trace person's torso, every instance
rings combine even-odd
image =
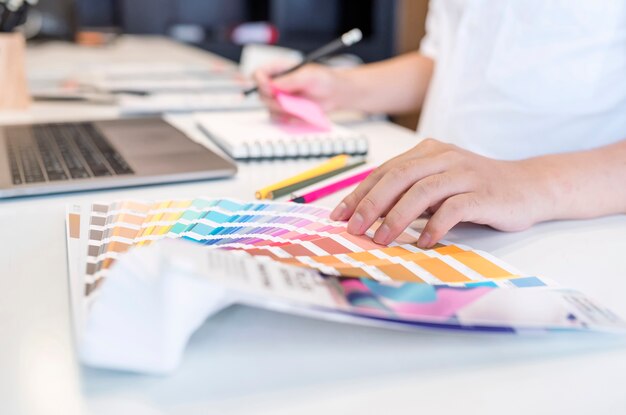
[[[431,1],[432,12],[437,14],[433,23],[437,38],[435,71],[423,110],[418,131],[421,135],[441,139],[491,157],[506,159],[519,159],[541,154],[581,150],[600,146],[626,138],[626,3],[622,0],[591,1],[587,0],[440,0]]]

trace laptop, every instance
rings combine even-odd
[[[75,191],[176,182],[233,176],[238,171],[235,164],[190,139],[180,131],[161,118],[142,118],[101,121],[4,126],[0,127],[0,199],[5,198]]]

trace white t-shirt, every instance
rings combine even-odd
[[[421,53],[435,59],[435,70],[423,109],[418,131],[421,136],[436,138],[487,156],[502,159],[519,159],[543,154],[584,150],[626,139],[626,0],[431,0],[427,22],[427,34],[421,44]]]

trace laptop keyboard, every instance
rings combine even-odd
[[[114,149],[106,138],[90,123],[80,123],[76,124],[47,124],[23,127],[12,127],[6,129],[6,144],[13,184],[17,185],[51,181],[58,181],[129,174],[135,173],[120,154]]]

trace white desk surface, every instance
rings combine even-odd
[[[124,198],[164,198],[206,195],[251,198],[255,189],[284,175],[285,170],[303,169],[314,162],[288,162],[242,165],[235,179],[1,201],[0,206],[1,251],[0,296],[0,414],[7,414],[302,414],[455,413],[560,414],[626,414],[626,338],[606,335],[574,334],[534,337],[430,331],[402,332],[350,326],[240,307],[230,309],[209,320],[191,339],[182,367],[171,377],[157,377],[83,368],[75,360],[71,335],[64,223],[64,206],[71,202]],[[583,290],[626,317],[626,215],[593,220],[546,223],[524,232],[507,234],[468,224],[455,228],[448,239],[488,251],[527,272],[551,278],[566,286]],[[413,133],[384,122],[370,122],[355,126],[371,138],[371,160],[377,163],[415,144]],[[30,114],[20,116],[0,115],[0,121],[110,117],[112,109],[86,105],[38,103]],[[151,47],[153,52],[178,50],[178,56],[199,54],[163,41],[134,38],[124,53],[77,51],[72,48],[61,48],[67,63],[77,56],[103,60],[107,53],[119,61],[137,56],[133,50]],[[29,59],[58,61],[59,55],[44,48],[45,52],[32,51]],[[338,201],[339,195],[322,201],[329,206]]]

